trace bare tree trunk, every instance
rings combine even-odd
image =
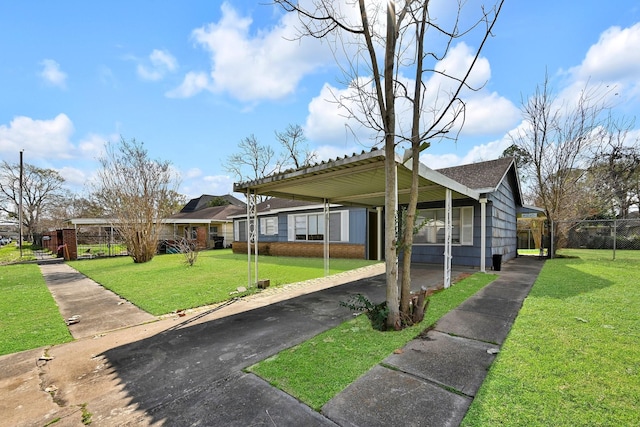
[[[395,104],[394,81],[396,33],[395,24],[395,2],[389,1],[387,15],[387,36],[385,58],[384,76],[386,109],[382,111],[385,129],[385,173],[386,177],[385,200],[385,238],[386,252],[385,250],[387,287],[386,298],[388,311],[387,328],[401,329],[401,322],[399,310],[398,285],[398,277],[397,232],[398,218],[397,211],[398,207],[397,192],[397,167],[395,157]]]

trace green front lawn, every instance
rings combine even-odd
[[[212,304],[228,300],[238,287],[248,287],[247,266],[247,255],[235,255],[229,250],[212,250],[200,252],[194,267],[185,266],[183,254],[158,255],[149,262],[135,265],[130,257],[118,257],[69,262],[69,265],[151,314],[160,315],[174,311]],[[306,258],[259,256],[259,279],[270,279],[271,286],[277,286],[324,276],[324,260],[317,258]],[[330,264],[330,275],[376,263],[376,261],[336,259],[331,259]],[[251,270],[254,275],[254,266],[252,262]]]
[[[21,261],[25,261],[34,260],[35,258],[33,255],[32,247],[30,243],[23,242],[23,246],[22,257],[20,255],[20,249],[14,241],[8,244],[0,247],[0,265],[13,263]]]
[[[73,340],[45,283],[38,266],[34,264],[5,265],[0,268],[0,355],[8,354],[39,347],[67,342]]]
[[[381,332],[373,329],[367,317],[362,315],[318,335],[310,340],[286,350],[247,369],[255,373],[277,387],[287,392],[316,410],[320,410],[323,405],[352,382],[384,359],[396,349],[401,348],[444,315],[497,277],[491,274],[477,273],[432,296],[423,322],[398,332]]]
[[[584,250],[564,250],[560,254],[580,258],[560,258],[548,260],[524,304],[506,341],[462,424],[466,426],[621,426],[638,425],[640,417],[640,251],[616,251],[616,260],[612,262],[612,251]]]

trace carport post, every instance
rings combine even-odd
[[[324,204],[324,240],[323,244],[324,244],[323,250],[324,264],[324,275],[325,277],[329,275],[329,237],[330,215],[330,210],[328,200],[323,198]]]
[[[451,189],[447,188],[446,190],[445,203],[445,227],[444,270],[444,289],[449,288],[451,283],[451,262],[452,254],[451,256],[452,236],[452,194]]]
[[[256,194],[254,190],[253,195],[248,187],[247,192],[247,218],[246,225],[248,264],[248,289],[253,286],[251,270],[251,247],[254,243],[255,259],[255,279],[257,284],[258,276],[258,242],[257,219]]]

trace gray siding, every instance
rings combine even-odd
[[[498,190],[488,195],[486,226],[485,266],[490,269],[492,265],[492,254],[501,254],[504,261],[514,258],[516,254],[517,240],[516,217],[516,203],[514,197],[514,183],[509,179],[504,179]],[[473,206],[474,210],[473,231],[473,246],[452,245],[452,265],[480,267],[481,243],[481,209],[479,201],[469,200],[458,200],[453,202],[453,207]],[[444,264],[444,244],[432,244],[430,245],[414,245],[412,255],[412,262]],[[420,209],[439,208],[444,208],[444,202],[419,205]]]
[[[456,265],[473,266],[480,267],[480,204],[471,199],[465,200],[453,200],[453,207],[458,207],[473,206],[473,246],[469,245],[452,245],[452,264]],[[444,264],[444,245],[440,244],[421,244],[413,246],[412,255],[412,262],[423,263]],[[420,204],[418,209],[423,209],[444,208],[444,202]]]
[[[517,244],[517,230],[516,205],[512,184],[509,179],[504,179],[496,191],[490,194],[488,198],[491,202],[491,227],[488,231],[488,236],[491,241],[490,245],[491,249],[490,254],[499,254],[503,256],[503,261],[511,259],[516,256]]]
[[[367,230],[367,209],[363,208],[342,207],[338,208],[333,208],[330,212],[349,211],[349,241],[344,243],[362,244],[366,244]],[[322,213],[323,210],[315,209],[305,210],[278,213],[278,231],[277,235],[266,235],[262,234],[262,230],[259,230],[258,242],[286,242],[288,239],[288,216],[291,214],[297,214]],[[258,217],[258,224],[261,218],[271,217],[268,215]],[[320,240],[318,243],[321,244]]]

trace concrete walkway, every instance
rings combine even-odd
[[[66,264],[62,263],[50,263],[39,265],[46,283],[59,308],[61,314],[66,321],[73,317],[77,322],[68,325],[73,338],[91,337],[100,333],[141,324],[157,320],[156,317],[144,311],[93,281]]]
[[[458,425],[473,398],[508,331],[543,263],[534,258],[519,258],[503,265],[500,278],[441,319],[436,328],[423,339],[411,341],[400,354],[393,354],[327,403],[319,414],[255,376],[243,372],[244,368],[301,342],[350,318],[352,314],[338,303],[359,292],[373,301],[384,301],[385,287],[382,264],[330,277],[269,290],[245,299],[188,313],[186,317],[171,316],[158,320],[108,292],[78,273],[43,266],[43,272],[65,318],[80,314],[80,322],[70,326],[74,335],[84,337],[70,343],[0,357],[0,426],[44,425],[58,418],[55,426],[82,426],[82,408],[91,413],[92,426],[151,425],[175,426],[192,425],[234,425],[295,426]],[[414,287],[438,285],[442,281],[441,270],[430,266],[412,269]],[[93,312],[83,312],[83,307],[95,307]]]
[[[410,342],[397,354],[393,354],[345,389],[322,408],[322,413],[341,426],[456,426],[460,424],[508,333],[522,305],[541,269],[543,262],[536,257],[521,257],[504,265],[500,277],[440,319],[434,328],[423,337]]]

